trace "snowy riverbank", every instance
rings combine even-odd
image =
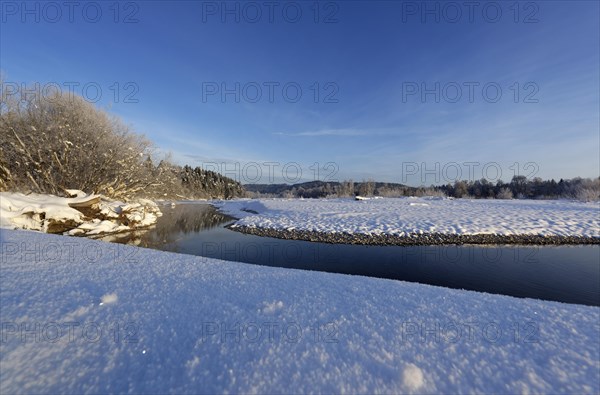
[[[0,228],[36,230],[49,233],[62,233],[70,235],[85,235],[89,236],[130,231],[134,229],[147,227],[156,223],[158,217],[162,215],[157,205],[150,200],[142,199],[127,203],[112,200],[100,195],[89,195],[79,190],[67,190],[73,197],[68,198],[49,195],[0,192]]]
[[[487,244],[503,243],[512,244],[567,244],[600,243],[600,202],[587,203],[562,200],[547,201],[525,200],[478,200],[425,197],[421,198],[395,198],[362,200],[340,199],[271,199],[222,201],[215,204],[222,212],[241,219],[230,227],[244,232],[265,236],[326,242],[365,244]]]
[[[478,293],[389,280],[249,265],[137,248],[91,240],[23,231],[2,230],[0,281],[1,319],[2,325],[0,393],[12,393],[396,393],[596,393],[600,392],[600,308]]]

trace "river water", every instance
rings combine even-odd
[[[317,243],[294,240],[284,240],[243,234],[224,228],[235,220],[220,213],[207,203],[185,203],[161,207],[163,214],[154,228],[125,235],[104,237],[105,240],[161,250],[261,265],[368,276],[507,295],[590,305],[600,306],[600,245],[575,246],[416,246],[412,247],[348,245]]]

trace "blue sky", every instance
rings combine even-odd
[[[2,2],[0,65],[6,83],[56,83],[68,91],[69,83],[76,83],[74,91],[94,101],[96,85],[103,91],[97,103],[154,141],[160,153],[171,152],[175,162],[219,170],[244,182],[368,179],[419,185],[453,181],[460,170],[463,179],[500,178],[507,182],[516,173],[547,178],[597,177],[600,173],[600,52],[599,2],[593,1],[480,2],[470,10],[463,2],[354,1],[240,2],[149,1],[133,2],[80,2],[71,11],[62,3],[31,2],[24,5],[20,2]]]

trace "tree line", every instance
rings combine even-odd
[[[124,200],[136,197],[161,199],[235,198],[244,195],[244,189],[240,183],[212,171],[173,164],[169,158],[156,159],[156,150],[151,142],[143,136],[134,132],[116,117],[112,116],[76,95],[58,92],[48,96],[34,95],[23,100],[2,90],[0,98],[0,191],[10,191],[44,193],[65,196],[65,189],[76,189]]]
[[[448,196],[452,196],[458,198],[466,197],[475,198],[493,198],[508,199],[512,198],[527,199],[549,199],[562,198],[582,200],[587,201],[600,199],[600,177],[593,179],[586,178],[560,179],[558,182],[553,179],[549,180],[543,180],[538,177],[530,179],[521,175],[519,176],[514,176],[510,182],[506,183],[500,180],[494,184],[485,179],[473,181],[459,181],[452,184],[443,185],[436,188],[442,191]]]
[[[562,198],[588,201],[600,199],[600,177],[594,179],[580,178],[553,180],[543,180],[538,177],[530,179],[524,176],[514,176],[509,183],[501,180],[494,183],[484,179],[474,181],[460,180],[452,184],[415,187],[394,183],[383,183],[370,180],[355,183],[351,180],[346,180],[342,182],[331,182],[315,181],[291,185],[284,184],[266,185],[256,185],[248,184],[244,185],[250,197],[316,198],[359,196],[401,197],[412,196],[442,196],[459,198],[534,199],[551,199]]]

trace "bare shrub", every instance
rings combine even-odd
[[[79,96],[63,93],[56,93],[49,97],[36,96],[22,102],[3,95],[0,104],[0,137],[3,143],[0,153],[0,174],[3,186],[16,190],[63,195],[65,189],[79,189],[89,192],[101,193],[117,198],[132,196],[156,183],[142,160],[150,154],[151,143],[142,136],[131,132],[129,128],[117,119],[98,109]]]
[[[497,199],[511,199],[513,198],[513,194],[511,190],[508,188],[504,187],[500,189],[496,196]]]

